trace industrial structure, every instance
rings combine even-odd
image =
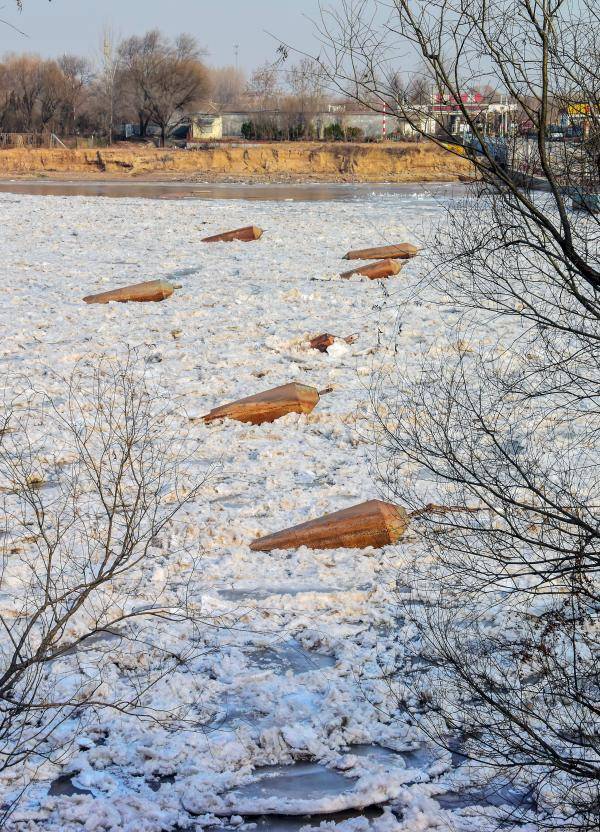
[[[205,111],[185,114],[171,130],[171,138],[192,146],[212,141],[246,139],[261,139],[280,140],[300,138],[319,140],[375,141],[413,138],[422,133],[444,135],[463,139],[467,131],[465,111],[480,123],[484,135],[506,136],[517,129],[517,106],[505,96],[497,95],[485,96],[480,92],[466,94],[460,101],[446,100],[434,94],[428,103],[405,105],[410,117],[397,113],[387,106],[379,111],[365,108],[359,109],[347,103],[331,103],[316,111],[304,112],[291,109],[251,109],[221,110],[215,105],[208,106]],[[129,138],[139,135],[139,126],[131,124],[122,125],[122,137]],[[147,135],[153,135],[151,124]]]

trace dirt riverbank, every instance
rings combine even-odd
[[[153,180],[240,182],[298,182],[317,181],[340,182],[451,182],[469,178],[472,168],[466,160],[445,152],[431,143],[393,142],[382,144],[329,144],[296,142],[286,143],[245,144],[241,143],[219,144],[197,150],[159,149],[144,146],[118,145],[108,149],[10,149],[0,151],[0,176],[35,178],[126,179],[135,178]]]

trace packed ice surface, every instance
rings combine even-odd
[[[434,796],[452,788],[439,779],[450,766],[450,756],[430,748],[401,708],[384,677],[385,667],[403,659],[414,633],[395,618],[396,582],[402,583],[403,548],[255,553],[248,546],[254,538],[380,495],[369,438],[362,426],[373,367],[392,368],[401,349],[405,372],[417,367],[422,348],[452,338],[457,310],[420,301],[416,290],[426,251],[389,281],[338,278],[347,249],[404,241],[420,244],[443,215],[444,196],[420,194],[331,203],[262,203],[15,196],[0,195],[3,241],[0,365],[8,395],[22,374],[60,400],[62,381],[78,361],[103,352],[124,355],[131,346],[152,380],[185,408],[198,439],[197,470],[215,469],[199,500],[187,509],[172,537],[161,540],[155,561],[144,565],[135,601],[142,602],[164,582],[171,549],[184,541],[202,561],[193,589],[209,613],[231,615],[237,627],[207,630],[196,660],[155,686],[155,704],[168,710],[191,705],[198,724],[175,732],[107,711],[97,711],[80,726],[65,724],[61,734],[77,733],[63,767],[43,766],[12,820],[28,830],[157,830],[208,826],[223,814],[239,825],[245,813],[322,814],[392,802],[398,812],[339,821],[343,830],[423,830],[429,828],[492,829],[496,814],[492,804],[476,814],[463,807],[444,809]],[[207,427],[197,419],[214,406],[292,381],[333,389],[309,416],[292,415],[259,428],[225,420]],[[182,284],[173,297],[163,303],[85,306],[83,295],[156,277]],[[91,674],[95,661],[115,659],[111,683],[122,686],[117,658],[130,648],[114,637],[94,644],[85,657]],[[202,245],[200,237],[253,223],[267,230],[258,242]],[[156,630],[153,641],[128,659],[151,662],[157,642],[178,644],[189,636],[184,623]],[[327,355],[307,348],[307,338],[324,332],[358,336],[353,345],[337,342]],[[87,667],[71,654],[56,661],[56,685],[67,685]],[[4,803],[16,795],[20,782],[14,772],[1,783]],[[62,787],[48,790],[60,774]]]

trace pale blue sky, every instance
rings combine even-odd
[[[103,28],[109,24],[118,35],[140,34],[156,26],[171,36],[186,31],[196,36],[201,44],[209,48],[208,62],[213,65],[234,64],[234,44],[239,43],[239,65],[246,71],[273,57],[278,43],[263,30],[268,30],[280,38],[308,51],[314,44],[312,26],[306,16],[314,18],[318,11],[318,0],[51,0],[24,0],[23,14],[17,14],[15,0],[0,0],[0,16],[17,26],[30,36],[26,38],[5,26],[0,26],[0,55],[9,51],[31,51],[47,56],[56,56],[65,52],[94,55],[98,52]]]

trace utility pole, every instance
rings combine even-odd
[[[239,45],[240,44],[236,43],[234,45],[235,65],[236,70],[239,70]]]

